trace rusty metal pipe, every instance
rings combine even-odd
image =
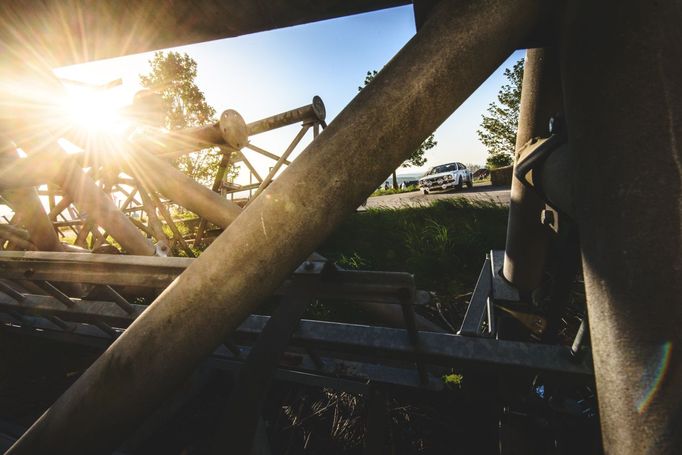
[[[37,249],[44,251],[63,251],[59,238],[43,207],[37,192],[34,188],[19,188],[21,189],[7,190],[2,193],[3,197],[9,202],[13,209],[20,217],[21,221],[26,227],[30,235],[30,241],[34,244]]]
[[[318,96],[314,96],[311,104],[288,111],[263,119],[247,124],[248,135],[251,136],[282,127],[300,122],[305,123],[312,123],[325,121],[326,115],[326,110],[322,99]]]
[[[89,176],[84,173],[77,163],[65,157],[61,167],[54,180],[75,203],[79,208],[81,212],[85,212],[99,225],[105,228],[110,234],[129,254],[140,255],[152,255],[156,252],[153,246],[121,211],[115,206],[113,202],[97,185]]]
[[[125,171],[142,182],[145,187],[156,190],[174,202],[206,219],[217,226],[224,228],[231,224],[241,212],[241,207],[225,199],[218,194],[198,183],[162,159],[137,147],[122,163]]]
[[[10,162],[4,163],[0,172],[0,190],[35,187],[49,182],[53,179],[55,172],[55,163],[44,154],[40,153],[21,159],[15,159]]]
[[[540,17],[540,0],[445,1],[437,4],[435,12],[418,33],[377,76],[302,153],[297,160],[198,257],[31,428],[7,453],[46,453],[101,452],[112,449],[187,376],[251,312],[301,263],[364,198],[470,95],[514,49]],[[385,112],[391,112],[390,120],[378,123],[373,119],[386,117]]]
[[[31,242],[37,249],[48,251],[63,251],[57,234],[43,207],[36,189],[28,187],[20,187],[22,188],[6,189],[2,191],[2,196],[11,206],[14,212],[18,214],[21,221],[26,227],[29,233]],[[16,172],[21,163],[27,160],[19,158],[17,149],[4,141],[0,160],[0,168]],[[18,175],[25,177],[30,175],[30,170],[26,169]],[[38,173],[46,166],[36,164]]]
[[[529,292],[537,288],[541,282],[549,241],[549,229],[541,224],[540,216],[545,204],[541,197],[522,184],[514,175],[512,181],[503,274],[506,279],[522,292]],[[515,166],[522,157],[519,153],[526,142],[537,136],[548,136],[549,119],[561,110],[561,85],[557,49],[527,49],[524,71],[516,146]]]
[[[682,83],[682,9],[679,2],[657,2],[621,1],[615,9],[610,2],[572,1],[566,19],[562,67],[569,144],[576,160],[574,168],[577,214],[587,298],[589,324],[598,395],[604,452],[608,454],[677,454],[682,453],[682,267]]]

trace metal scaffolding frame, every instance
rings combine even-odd
[[[264,352],[252,339],[258,333],[291,343],[268,358],[254,354],[254,367],[278,377],[356,384],[352,377],[334,377],[336,367],[375,379],[429,387],[437,367],[455,362],[590,375],[585,364],[564,359],[560,346],[487,339],[478,330],[493,323],[490,293],[509,285],[496,274],[499,269],[525,296],[538,284],[544,248],[540,201],[515,180],[505,263],[483,270],[460,336],[419,330],[413,309],[420,295],[405,276],[375,275],[359,287],[396,279],[400,283],[397,295],[384,287],[366,302],[397,306],[405,328],[368,327],[299,320],[301,306],[331,285],[328,296],[346,295],[359,283],[343,281],[353,272],[340,271],[311,254],[321,241],[518,47],[545,47],[528,53],[519,140],[541,135],[546,115],[558,109],[562,115],[549,140],[519,145],[517,167],[546,144],[567,145],[575,168],[562,170],[576,211],[554,206],[552,214],[574,222],[582,256],[604,447],[606,453],[678,453],[682,448],[679,434],[682,378],[679,357],[682,283],[680,166],[682,51],[680,2],[620,2],[618,7],[584,0],[557,5],[535,0],[446,0],[417,2],[419,32],[277,179],[271,180],[308,129],[325,125],[314,104],[248,125],[235,111],[226,111],[217,125],[173,133],[161,139],[169,146],[159,151],[155,134],[118,144],[121,154],[109,155],[83,144],[84,155],[65,156],[55,144],[60,137],[79,142],[51,111],[49,102],[27,102],[23,94],[0,90],[0,193],[16,214],[0,231],[4,250],[40,250],[46,253],[2,253],[0,291],[2,330],[24,330],[50,337],[111,345],[102,355],[11,448],[8,453],[59,453],[111,451],[205,360],[231,368],[248,353]],[[278,161],[267,177],[258,176],[257,196],[243,209],[225,198],[174,169],[166,159],[208,146],[220,147],[226,167],[233,158],[245,160],[244,147]],[[150,37],[151,46],[171,45],[262,30],[391,6],[403,2],[325,2],[317,11],[302,2],[287,15],[281,2],[273,2],[268,11],[282,13],[281,21],[246,20],[267,16],[236,0],[244,9],[244,26],[213,28],[211,33]],[[58,95],[60,83],[7,53],[1,55],[0,80],[24,82]],[[248,135],[289,122],[303,124],[300,132],[280,157],[248,143]],[[78,39],[96,38],[98,20],[114,20],[115,27],[98,27],[116,34],[129,17],[99,5]],[[192,239],[183,237],[165,205],[170,202],[197,214],[202,219]],[[156,258],[181,250],[191,257],[190,242],[205,239],[208,222],[224,230],[198,259]],[[50,42],[42,34],[12,33],[13,25],[0,31],[0,42],[8,47]],[[51,29],[34,27],[22,2],[7,3],[5,22],[30,31]],[[127,298],[151,284],[164,290],[146,310],[133,304]],[[278,297],[284,315],[270,320],[250,314],[266,299]],[[113,255],[70,261],[75,252],[121,252],[107,238],[112,237],[133,260],[131,265]],[[380,352],[381,366],[341,356],[367,348]],[[172,25],[184,8],[176,1],[177,10],[165,7],[156,24]],[[303,368],[288,368],[279,362],[289,348],[299,353]],[[64,63],[83,59],[55,47],[46,60]],[[59,7],[33,10],[38,21],[65,15]],[[46,183],[51,213],[43,211],[36,188]],[[77,234],[76,246],[58,241],[67,229]],[[559,278],[550,293],[561,301],[566,285]],[[117,190],[126,196],[120,209],[109,196]],[[666,194],[651,185],[654,179],[666,182]],[[37,127],[41,134],[26,134],[26,124]],[[569,266],[555,272],[560,277],[575,271]],[[106,49],[92,51],[94,57],[110,56]],[[331,276],[344,283],[339,287],[324,281]],[[85,10],[84,2],[70,2],[68,7]],[[146,223],[129,214],[146,212]],[[206,0],[203,12],[219,7]],[[146,18],[153,10],[134,10]],[[18,146],[29,155],[18,159]]]

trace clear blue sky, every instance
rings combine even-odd
[[[176,48],[180,52],[186,52],[198,62],[197,84],[204,92],[208,101],[219,113],[228,108],[237,110],[248,122],[309,103],[314,95],[319,95],[325,102],[329,123],[355,95],[368,70],[381,69],[415,33],[412,5],[229,39]],[[516,51],[436,132],[437,146],[427,154],[427,166],[453,161],[484,164],[487,154],[475,133],[488,104],[494,100],[499,89],[504,82],[502,71],[524,56],[524,51]],[[129,103],[135,91],[140,89],[137,75],[148,70],[148,61],[152,54],[148,53],[56,70],[58,75],[96,83],[122,77],[124,85],[113,90],[121,104]],[[278,154],[284,150],[298,130],[297,125],[253,137],[253,143]],[[253,158],[261,169],[273,164],[266,159]],[[422,169],[401,169],[399,173],[414,173]]]

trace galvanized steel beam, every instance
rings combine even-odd
[[[51,407],[12,448],[8,453],[86,452],[110,450],[151,411],[287,277],[365,197],[435,129],[502,63],[539,19],[542,2],[535,0],[483,0],[479,1],[442,1],[420,31],[343,111],[275,182],[214,242]]]

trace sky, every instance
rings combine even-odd
[[[189,54],[197,63],[198,73],[196,82],[218,114],[227,109],[235,109],[249,122],[310,103],[314,95],[319,95],[325,103],[328,124],[358,92],[367,71],[382,68],[415,34],[412,5],[395,8],[238,37],[175,48],[173,50]],[[427,164],[420,168],[401,168],[398,174],[419,174],[431,166],[453,161],[483,165],[488,154],[475,133],[488,104],[495,100],[498,90],[505,82],[503,71],[525,56],[522,50],[512,54],[476,92],[435,131],[437,146],[426,153]],[[130,104],[134,93],[140,89],[139,75],[148,71],[152,52],[54,70],[58,76],[93,83],[104,83],[121,77],[123,84],[106,95],[120,106]],[[298,125],[251,137],[252,143],[279,155],[283,152],[299,130]],[[266,170],[275,163],[250,151],[245,151],[258,170]],[[313,138],[309,132],[292,156],[296,156]],[[248,177],[248,172],[242,172],[241,180]]]

